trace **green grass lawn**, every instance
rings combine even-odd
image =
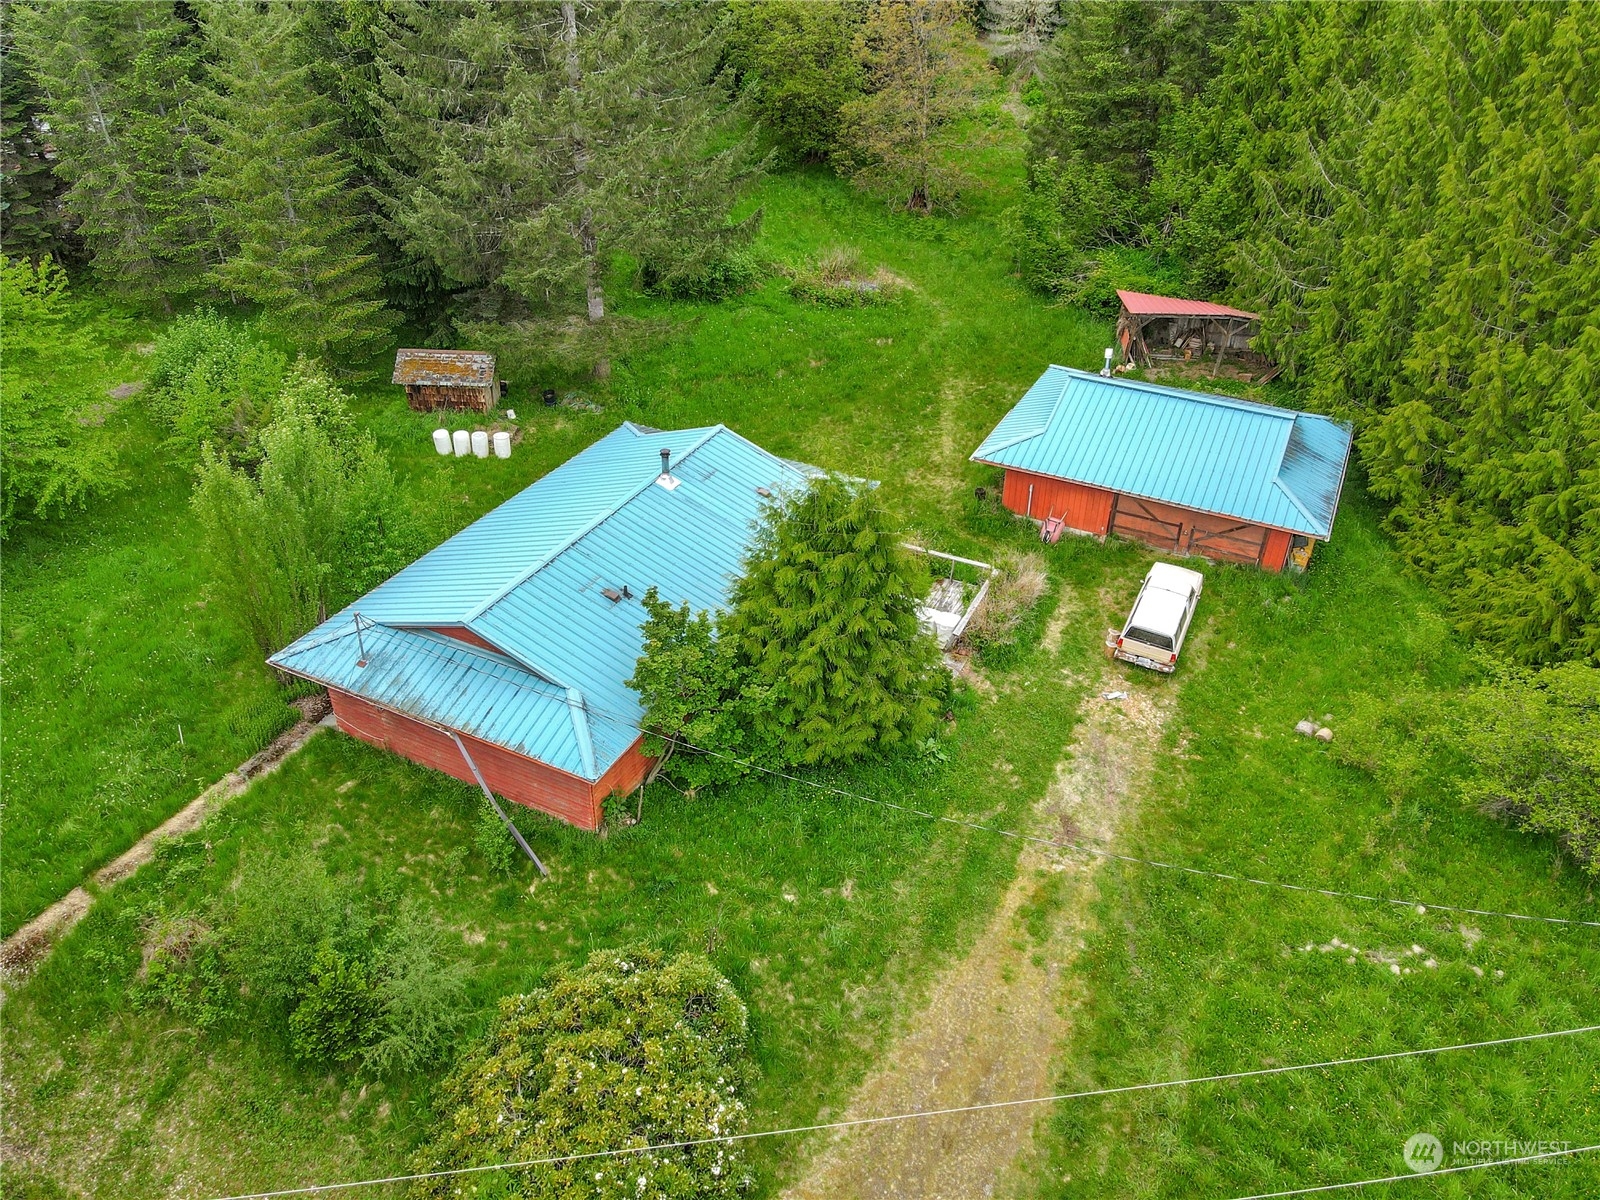
[[[193,840],[201,848],[116,889],[7,1006],[9,1076],[17,1081],[14,1127],[85,1192],[160,1193],[180,1173],[225,1188],[398,1166],[425,1123],[429,1081],[371,1087],[302,1073],[261,1030],[221,1030],[201,1040],[129,1005],[149,905],[184,906],[224,886],[245,847],[320,844],[331,865],[399,879],[428,898],[474,960],[478,1004],[534,983],[553,963],[641,936],[670,947],[708,947],[752,1004],[762,1075],[757,1107],[772,1119],[801,1120],[840,1100],[918,984],[977,924],[1009,873],[1016,846],[794,789],[755,784],[692,804],[664,789],[647,799],[645,825],[604,842],[528,818],[557,879],[528,893],[528,881],[438,877],[470,845],[476,808],[471,790],[340,738],[324,737]],[[1033,545],[1029,530],[975,502],[971,486],[994,475],[964,457],[1049,360],[1092,364],[1110,330],[1074,311],[1050,307],[1021,288],[991,241],[997,191],[956,222],[898,216],[821,172],[769,179],[758,199],[767,213],[757,253],[794,262],[846,240],[912,285],[896,305],[843,312],[794,302],[781,278],[726,304],[676,305],[635,295],[619,299],[630,315],[676,322],[674,338],[617,360],[610,383],[579,384],[602,413],[532,407],[515,396],[525,438],[509,462],[439,459],[428,438],[435,418],[409,412],[396,388],[361,387],[357,409],[399,466],[420,510],[441,535],[472,519],[629,417],[659,426],[723,422],[778,453],[880,479],[909,524],[949,549]],[[187,526],[182,464],[163,467],[166,493],[143,487],[94,521],[44,531],[8,558],[8,602],[55,575],[83,609],[99,596],[100,637],[131,658],[141,639],[178,657],[205,654],[203,586]],[[947,765],[899,764],[850,776],[854,787],[974,816],[1014,818],[1045,786],[1070,732],[1078,691],[1055,679],[1042,700],[1020,656],[995,696],[961,713]],[[183,713],[187,748],[209,714],[219,729],[236,695],[272,688],[245,647],[212,652],[232,686],[126,667],[105,690],[136,711]],[[10,909],[23,918],[199,790],[201,761],[168,793],[149,785],[144,810],[47,876],[8,854],[8,865],[34,889]],[[18,690],[14,710],[104,754],[92,733],[99,712],[80,695]],[[8,833],[44,838],[101,778],[91,763],[72,787],[33,784],[40,802],[9,814]],[[159,603],[97,573],[116,556],[81,540],[103,526],[127,560],[149,563],[171,595]],[[1080,544],[1056,548],[1059,572],[1131,571],[1134,556],[1085,557]],[[243,756],[220,746],[205,762],[214,777]],[[768,1181],[796,1146],[761,1150]],[[79,630],[59,616],[47,634],[69,648]],[[108,1107],[142,1114],[136,1128],[122,1129]],[[219,1128],[241,1131],[224,1145],[208,1136]]]
[[[1303,585],[1241,571],[1209,571],[1204,603],[1216,623],[1205,669],[1184,679],[1170,754],[1163,757],[1126,846],[1131,855],[1361,893],[1531,914],[1600,919],[1594,888],[1544,845],[1462,807],[1441,778],[1426,801],[1396,804],[1377,781],[1291,729],[1299,718],[1328,716],[1336,734],[1357,695],[1391,695],[1401,684],[1448,690],[1470,669],[1467,657],[1420,586],[1403,579],[1360,494],[1347,495],[1333,543],[1320,551]],[[1081,1005],[1061,1085],[1076,1090],[1466,1042],[1599,1023],[1600,930],[1408,909],[1290,893],[1112,863],[1103,875],[1097,930],[1079,970]],[[1037,1194],[1064,1197],[1223,1197],[1406,1173],[1400,1147],[1413,1132],[1433,1132],[1445,1142],[1493,1139],[1600,1142],[1600,1037],[1583,1038],[1065,1104],[1055,1115]],[[1575,1197],[1600,1194],[1600,1162],[1591,1157],[1466,1174],[1393,1195]]]
[[[766,215],[756,253],[772,261],[799,260],[846,241],[906,279],[915,289],[894,305],[846,311],[796,303],[776,277],[755,293],[720,304],[673,304],[636,295],[618,297],[625,314],[673,322],[677,335],[638,354],[618,356],[611,381],[580,385],[601,413],[532,404],[530,391],[571,379],[522,380],[513,399],[525,436],[510,461],[440,458],[431,445],[435,417],[410,412],[398,387],[374,383],[357,388],[358,410],[405,477],[425,524],[439,537],[454,532],[630,417],[660,427],[724,423],[778,454],[879,479],[907,521],[957,550],[968,545],[961,518],[973,484],[999,473],[967,463],[966,456],[1049,361],[1092,366],[1111,330],[1074,310],[1052,307],[1022,288],[993,244],[993,220],[1019,177],[1015,162],[1002,157],[995,190],[975,196],[969,214],[957,220],[926,220],[894,213],[823,171],[773,177],[758,196]],[[158,447],[159,433],[134,409],[126,423],[135,488],[81,516],[24,530],[5,547],[4,574],[6,853],[0,914],[8,933],[261,746],[249,731],[272,698],[272,682],[252,648],[206,615],[204,570],[188,505],[190,465]]]
[[[473,967],[472,998],[481,1018],[499,996],[533,987],[554,963],[580,961],[594,948],[639,942],[708,953],[749,1004],[760,1079],[751,1102],[758,1126],[804,1123],[837,1108],[934,967],[975,933],[1012,870],[1017,843],[765,777],[693,800],[657,784],[644,798],[642,823],[599,839],[525,812],[518,819],[553,875],[541,882],[525,862],[509,877],[490,874],[471,847],[480,803],[471,788],[337,734],[322,734],[301,754],[100,904],[12,1001],[7,1015],[13,1127],[29,1155],[81,1194],[163,1195],[179,1184],[210,1193],[401,1170],[430,1119],[428,1078],[388,1084],[311,1072],[293,1062],[281,1031],[228,1023],[204,1035],[130,1002],[151,917],[196,909],[230,885],[243,856],[311,844],[334,872],[360,877],[367,892],[410,895],[426,905]],[[1082,686],[1063,682],[1063,668],[1083,679],[1098,653],[1092,637],[1072,637],[1057,656],[1033,644],[1048,604],[1037,613],[1028,645],[982,694],[963,691],[941,745],[947,760],[917,756],[814,778],[866,794],[1003,826],[1016,824],[1048,783],[1071,735]],[[1074,541],[1052,554],[1055,573],[1093,592],[1109,577],[1131,595],[1141,556]],[[755,1145],[764,1192],[770,1191],[804,1147],[794,1140]],[[1027,545],[1028,532],[1011,525],[1006,534]]]
[[[554,878],[487,875],[471,847],[478,802],[468,787],[327,733],[154,866],[112,892],[5,1006],[9,1182],[23,1194],[200,1194],[384,1173],[404,1166],[430,1120],[430,1077],[387,1083],[301,1069],[276,1030],[225,1025],[202,1035],[130,1002],[150,914],[196,907],[230,884],[243,855],[307,844],[370,891],[414,895],[454,934],[478,1011],[592,949],[636,940],[707,951],[750,1004],[761,1077],[752,1104],[757,1127],[807,1122],[836,1111],[936,967],[979,928],[1014,867],[1015,842],[762,779],[690,801],[659,785],[645,800],[644,823],[600,841],[528,814],[521,819]],[[659,427],[723,422],[776,453],[877,479],[910,528],[945,549],[990,554],[1035,546],[1030,529],[972,498],[999,474],[965,457],[1048,362],[1096,367],[1110,326],[1029,295],[1011,275],[994,221],[1021,179],[1016,145],[987,151],[990,185],[957,220],[898,215],[820,171],[767,179],[759,256],[793,265],[842,243],[909,282],[907,295],[888,306],[843,311],[796,303],[780,277],[721,305],[614,296],[623,315],[672,324],[671,336],[615,358],[611,380],[517,379],[524,440],[510,461],[439,459],[428,437],[435,424],[385,384],[359,388],[357,409],[404,474],[418,509],[440,536],[465,524],[629,417]],[[1443,786],[1428,805],[1395,807],[1381,785],[1289,729],[1303,715],[1340,715],[1353,696],[1408,685],[1451,688],[1470,670],[1422,588],[1402,578],[1373,512],[1353,485],[1333,543],[1302,581],[1208,567],[1206,650],[1171,680],[1129,675],[1134,687],[1180,689],[1175,731],[1125,845],[1136,854],[1294,880],[1522,911],[1596,915],[1589,892],[1541,845],[1458,807]],[[1594,1020],[1595,932],[1478,921],[1466,937],[1447,919],[1127,867],[1106,869],[1063,1084],[1107,1085],[1513,1033]],[[5,924],[25,919],[249,753],[253,717],[276,693],[250,648],[208,618],[182,466],[151,452],[136,489],[87,517],[24,533],[5,553]],[[1072,1106],[1057,1113],[1033,1180],[1043,1195],[1223,1195],[1392,1173],[1408,1133],[1592,1140],[1600,1130],[1596,1045],[1574,1042]],[[1149,554],[1074,538],[1048,551],[1053,586],[1021,648],[959,703],[942,762],[913,759],[853,769],[838,780],[865,793],[1000,824],[1017,821],[1053,778],[1106,625],[1130,597]],[[1595,1191],[1594,1167],[1571,1163],[1441,1183],[1436,1195],[1584,1195]],[[1422,946],[1438,965],[1394,977],[1385,965],[1302,948],[1339,939],[1378,952]],[[792,1170],[805,1146],[778,1140],[754,1148],[763,1193]],[[1078,609],[1056,654],[1038,645],[1038,627],[1066,584]],[[582,391],[602,412],[533,406],[528,393],[547,385]],[[155,439],[131,417],[130,442]]]
[[[0,702],[3,706],[4,859],[0,874],[0,922],[7,934],[178,809],[222,774],[258,749],[284,724],[285,708],[252,645],[206,610],[196,528],[189,514],[190,473],[153,449],[157,433],[136,409],[119,417],[120,432],[147,453],[127,455],[133,488],[62,522],[23,528],[6,543],[0,573],[4,596]]]

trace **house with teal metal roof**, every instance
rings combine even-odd
[[[269,659],[275,668],[328,688],[336,722],[345,732],[471,782],[477,774],[498,794],[589,829],[598,828],[605,797],[637,787],[652,765],[642,751],[638,697],[626,685],[642,648],[643,596],[652,585],[666,601],[714,611],[725,606],[768,497],[803,484],[818,471],[774,456],[723,426],[663,432],[626,422]]]
[[[1330,418],[1214,394],[1196,392],[1051,365],[971,455],[972,460],[1004,468],[1003,504],[1039,523],[1048,541],[1067,529],[1103,537],[1110,534],[1134,538],[1170,552],[1258,564],[1268,570],[1305,567],[1314,543],[1330,538],[1351,445],[1351,427]]]

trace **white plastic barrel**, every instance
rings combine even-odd
[[[471,446],[472,452],[476,457],[483,458],[489,457],[489,437],[487,431],[478,430],[471,433]]]
[[[453,451],[455,456],[462,457],[467,456],[470,452],[470,437],[468,432],[464,430],[457,430],[452,433]]]
[[[511,436],[509,432],[498,431],[493,434],[493,447],[495,456],[501,459],[508,459],[511,454]]]
[[[434,430],[432,436],[436,451],[441,455],[450,455],[452,451],[451,435],[448,430],[441,428]]]

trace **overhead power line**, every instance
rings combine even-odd
[[[1430,911],[1577,927],[1600,928],[1600,921],[1522,913],[1375,895],[1314,885],[1267,879],[1124,854],[1082,842],[1048,837],[943,814],[806,779],[797,775],[703,747],[673,736],[653,734],[677,748],[718,758],[757,772],[827,793],[937,822],[1062,850],[1075,851],[1108,860],[1253,886],[1412,909],[1420,914]],[[648,733],[637,721],[607,709],[586,698],[582,703],[514,679],[495,676],[497,681],[531,691],[637,733]],[[407,648],[477,671],[472,663],[419,643]],[[314,645],[354,636],[353,630],[343,630]]]
[[[1600,1143],[1543,1152],[1526,1156],[1439,1168],[1425,1172],[1409,1172],[1405,1174],[1255,1194],[1235,1198],[1235,1200],[1279,1200],[1283,1198],[1361,1188],[1378,1185],[1428,1179],[1451,1174],[1533,1162],[1577,1155],[1600,1150]]]
[[[1071,1092],[931,1110],[915,1111],[632,1147],[617,1148],[384,1177],[230,1195],[216,1200],[264,1200],[468,1175],[656,1153],[708,1145],[720,1145],[800,1134],[841,1131],[869,1126],[1164,1089],[1234,1081],[1538,1041],[1600,1032],[1600,1024],[1420,1049],[1388,1052],[1331,1060]],[[1270,1194],[1281,1196],[1303,1194],[1295,1191]],[[1340,1184],[1333,1187],[1363,1186],[1359,1184]]]
[[[926,819],[1058,849],[1072,850],[1115,861],[1261,887],[1409,908],[1425,914],[1428,910],[1551,924],[1600,928],[1600,921],[1527,914],[1429,902],[1411,898],[1394,898],[1305,884],[1266,879],[1128,855],[1081,842],[1048,837],[955,817],[809,780],[793,774],[699,746],[669,735],[653,734],[677,747],[716,757],[765,774],[831,794],[868,803]],[[586,711],[639,732],[647,732],[635,722],[585,701]]]

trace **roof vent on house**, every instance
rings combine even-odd
[[[658,485],[670,491],[678,487],[680,481],[670,474],[670,459],[671,453],[670,449],[663,448],[660,452],[661,458],[661,472],[656,481]]]
[[[1112,362],[1114,355],[1114,348],[1108,346],[1104,352],[1104,365],[1099,374],[1108,378],[1112,373]]]

